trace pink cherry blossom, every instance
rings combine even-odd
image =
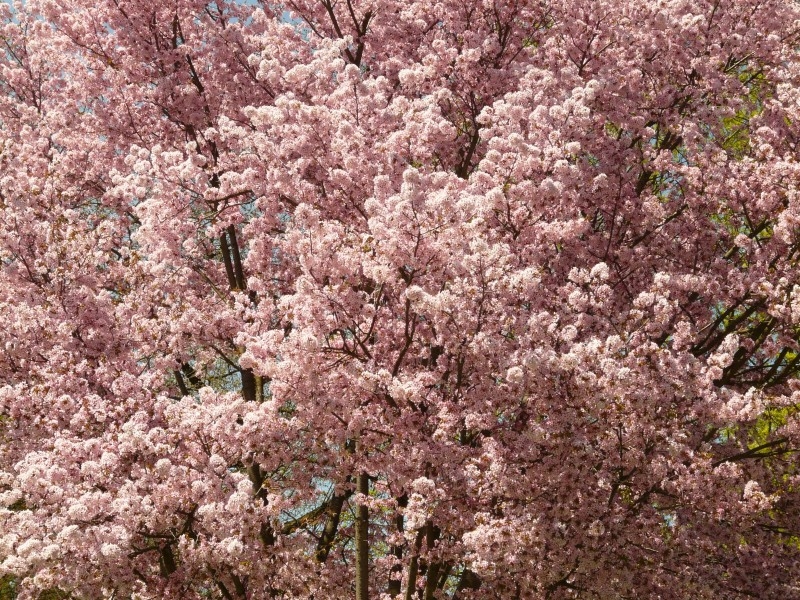
[[[416,600],[621,598],[800,599],[800,376],[800,58],[800,9],[790,0],[582,0],[292,0],[285,2],[94,0],[30,0],[0,4],[4,47],[0,65],[0,579],[21,598]]]

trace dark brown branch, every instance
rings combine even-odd
[[[236,288],[236,279],[234,274],[230,251],[227,239],[226,233],[223,232],[220,236],[220,245],[224,263],[228,280],[229,286],[232,290]]]
[[[763,298],[747,308],[739,315],[732,319],[723,330],[719,331],[717,328],[722,324],[735,307],[724,312],[713,324],[709,333],[703,341],[693,346],[690,350],[694,356],[701,356],[717,347],[728,334],[757,311],[766,303]],[[714,337],[714,331],[718,333]]]
[[[423,600],[433,600],[436,591],[438,587],[439,579],[439,575],[442,565],[438,562],[433,562],[428,568],[426,575],[426,583],[423,596]]]
[[[225,599],[226,600],[233,600],[233,597],[222,581],[216,580],[215,582],[217,585],[221,593]]]
[[[231,253],[233,260],[236,288],[240,290],[245,290],[246,288],[244,275],[239,247],[237,239],[235,227],[231,224],[227,229],[228,236],[230,241]]]
[[[462,573],[456,588],[456,591],[453,597],[453,600],[457,600],[463,590],[478,590],[481,586],[481,582],[479,577],[471,570],[465,567]]]
[[[401,585],[400,576],[402,569],[401,561],[403,557],[403,549],[402,545],[396,545],[392,547],[391,554],[399,561],[391,567],[390,578],[387,591],[391,597],[399,595],[401,591]],[[396,529],[399,533],[403,533],[404,529],[404,517],[399,511],[394,520]],[[397,504],[399,508],[405,508],[408,504],[408,495],[404,494],[397,499]]]
[[[344,36],[334,11],[334,3],[330,0],[322,0],[322,3],[326,10],[331,21],[331,23],[338,38],[342,39]],[[349,62],[356,64],[356,60],[349,48],[345,48],[344,52]]]
[[[738,453],[734,455],[720,459],[711,464],[715,467],[727,462],[733,462],[753,458],[762,458],[775,455],[776,453],[761,454],[761,451],[781,445],[788,442],[788,438],[781,438],[760,445],[743,452]]]
[[[328,516],[326,523],[317,545],[316,557],[319,562],[325,562],[327,559],[338,531],[341,514],[345,502],[354,492],[349,490],[339,494],[335,494],[331,499],[327,507],[326,512]]]
[[[480,139],[480,129],[477,123],[473,122],[473,132],[471,137],[469,146],[460,164],[455,171],[457,176],[460,178],[465,179],[470,175],[470,165],[478,143]]]
[[[200,389],[202,382],[198,377],[192,366],[188,363],[184,363],[181,367],[181,372],[185,375],[191,386],[195,389]]]
[[[447,563],[444,567],[441,572],[438,583],[436,587],[440,590],[443,589],[452,571],[453,566],[452,563]]]
[[[635,192],[636,196],[640,196],[650,181],[654,173],[651,170],[643,169],[639,177],[635,188]]]
[[[262,472],[259,464],[255,461],[247,468],[248,477],[252,484],[255,497],[260,499],[265,506],[268,504],[267,491],[264,486],[265,477]],[[267,522],[261,524],[259,535],[262,542],[265,547],[273,546],[275,542],[275,535],[272,526]]]
[[[239,597],[243,598],[247,598],[246,589],[241,579],[235,574],[232,574],[231,576],[234,586]]]
[[[426,576],[426,584],[423,593],[423,600],[433,600],[439,581],[439,575],[443,565],[439,562],[432,562],[427,565],[425,574]],[[426,527],[426,545],[429,552],[433,551],[436,542],[440,536],[440,529],[432,524],[429,523]]]
[[[411,600],[416,589],[416,583],[419,567],[419,553],[426,528],[422,527],[418,532],[416,537],[414,553],[411,558],[409,566],[409,572],[407,588],[404,596],[405,600]]]
[[[242,388],[242,394],[246,401],[253,402],[257,401],[259,395],[257,392],[256,378],[252,370],[248,369],[241,369],[240,372]]]
[[[172,550],[171,545],[168,543],[161,548],[160,553],[159,565],[162,576],[167,577],[176,571],[177,567]]]
[[[392,369],[392,375],[394,378],[398,374],[403,362],[404,358],[412,343],[414,338],[416,323],[416,314],[412,318],[411,311],[411,305],[410,300],[406,299],[405,308],[404,341],[404,345],[399,354]]]
[[[359,503],[356,508],[355,534],[356,560],[355,568],[356,572],[356,581],[355,592],[356,600],[369,600],[369,544],[368,540],[369,526],[369,515],[367,506],[363,503]],[[369,495],[369,476],[363,472],[357,476],[356,485],[357,492],[365,496]]]
[[[191,395],[186,385],[182,375],[179,370],[175,370],[173,373],[176,379],[181,395],[182,396],[186,396]]]

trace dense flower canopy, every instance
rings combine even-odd
[[[385,599],[800,599],[800,129],[800,7],[787,0],[289,0],[283,4],[219,0],[29,0],[1,6],[3,50],[0,60],[0,454],[0,578],[20,598],[124,599]]]

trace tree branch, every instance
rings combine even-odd
[[[369,518],[368,509],[365,504],[358,504],[356,511],[355,534],[356,556],[356,591],[355,596],[357,600],[369,600],[369,545],[368,540]],[[368,497],[369,491],[369,476],[363,472],[357,476],[356,489],[358,493]]]
[[[780,439],[765,443],[743,452],[738,453],[734,455],[720,459],[711,464],[715,467],[727,462],[734,462],[751,458],[762,458],[792,451],[793,450],[786,450],[782,452],[774,453],[760,454],[760,451],[775,447],[788,442],[788,438],[780,438]]]

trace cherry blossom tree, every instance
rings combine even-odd
[[[284,3],[184,0],[29,0],[1,6],[3,52],[0,61],[0,535],[0,578],[18,598],[123,599],[634,599],[800,599],[800,129],[800,10],[791,0],[290,0]]]

